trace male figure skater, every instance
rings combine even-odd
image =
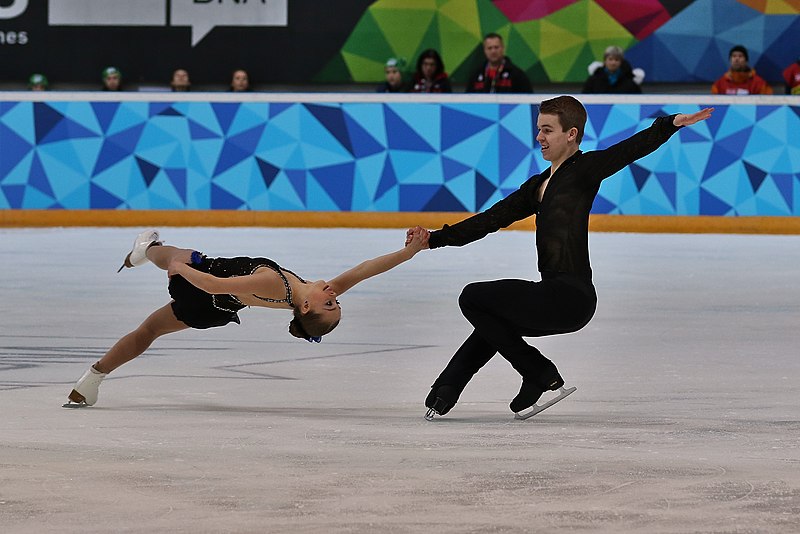
[[[541,102],[537,123],[539,143],[543,158],[552,164],[547,170],[530,178],[517,190],[485,211],[429,234],[428,248],[465,245],[531,215],[536,215],[536,244],[541,281],[501,280],[471,283],[464,288],[459,298],[460,309],[474,329],[435,381],[425,401],[428,419],[448,413],[474,374],[498,352],[522,375],[522,387],[509,406],[518,418],[527,418],[561,400],[575,389],[564,389],[564,381],[553,362],[524,340],[522,336],[535,337],[574,332],[584,327],[594,315],[597,300],[588,253],[588,226],[590,209],[602,181],[636,160],[653,152],[682,127],[707,119],[714,109],[709,107],[693,114],[680,114],[657,118],[650,127],[606,149],[583,153],[579,148],[587,118],[583,105],[572,96],[561,96]],[[540,406],[536,404],[543,392],[560,390],[559,396]],[[417,229],[409,229],[409,241]]]

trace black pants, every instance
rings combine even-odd
[[[536,337],[574,332],[586,325],[594,315],[597,299],[594,287],[590,281],[567,275],[544,276],[541,282],[511,279],[471,283],[464,288],[459,298],[459,304],[463,314],[474,327],[474,331],[457,351],[435,382],[433,386],[452,385],[463,389],[475,373],[498,352],[526,379],[532,379],[543,384],[557,372],[555,366],[537,349],[526,342],[522,336]]]

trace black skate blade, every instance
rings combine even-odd
[[[561,386],[558,396],[540,405],[536,404],[526,412],[515,413],[514,419],[518,420],[525,420],[537,414],[559,402],[576,391],[577,387],[566,388]]]

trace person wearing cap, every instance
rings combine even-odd
[[[483,38],[483,49],[486,60],[482,66],[474,73],[467,84],[466,93],[532,93],[532,87],[531,83],[525,72],[514,64],[506,55],[502,37],[495,33],[489,33]]]
[[[785,93],[800,96],[800,56],[796,61],[787,67],[783,72],[783,78],[785,82]]]
[[[615,46],[610,46],[605,49],[603,63],[596,61],[589,65],[588,70],[590,74],[585,83],[581,92],[590,94],[601,93],[624,94],[638,94],[642,92],[640,85],[644,78],[644,71],[640,69],[633,69],[629,62],[625,60],[622,48]]]
[[[122,75],[119,69],[110,65],[102,71],[103,91],[122,91]]]
[[[755,70],[749,66],[749,55],[747,49],[741,45],[737,45],[732,47],[729,53],[730,68],[726,73],[713,83],[711,90],[712,94],[731,95],[766,94],[772,94],[773,90],[766,81],[757,74]]]
[[[403,70],[406,65],[405,59],[401,58],[391,58],[386,61],[384,68],[385,76],[385,82],[378,86],[375,92],[386,93],[398,93],[407,92],[408,88],[403,76]]]
[[[48,90],[49,86],[48,80],[46,76],[39,73],[35,73],[30,76],[28,86],[30,91],[44,91]]]

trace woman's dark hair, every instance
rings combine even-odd
[[[436,66],[436,70],[433,76],[434,78],[445,71],[443,61],[439,53],[434,49],[427,49],[421,53],[418,59],[416,66],[416,74],[423,78],[422,71],[422,65],[425,59],[430,58],[434,59]]]
[[[339,320],[332,323],[324,321],[322,314],[313,312],[301,313],[298,308],[295,308],[293,318],[289,325],[289,333],[295,337],[314,342],[315,338],[320,338],[330,332],[339,324]]]

